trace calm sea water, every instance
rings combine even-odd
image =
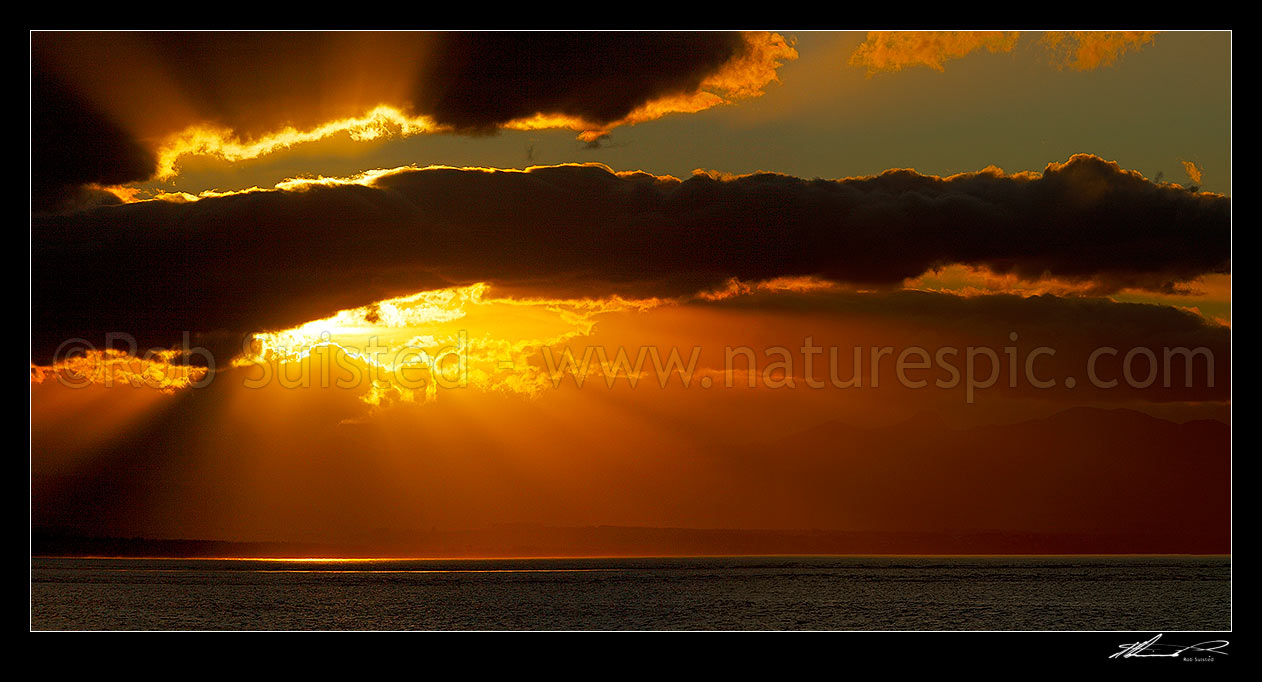
[[[32,559],[31,624],[34,629],[477,629],[831,629],[856,630],[1218,630],[1230,628],[1230,559],[1226,557],[1049,557],[965,558],[749,557],[745,558],[316,561],[100,559]]]

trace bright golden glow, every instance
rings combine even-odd
[[[178,162],[181,157],[192,155],[212,157],[232,162],[253,159],[301,144],[316,141],[343,133],[356,141],[366,141],[396,135],[404,137],[421,133],[445,130],[427,116],[411,117],[395,107],[381,105],[361,116],[332,121],[305,131],[288,126],[274,133],[248,140],[241,140],[233,130],[206,125],[191,126],[169,137],[158,150],[158,179],[168,179],[178,174]]]
[[[338,362],[343,369],[351,367],[337,358],[350,362],[368,378],[362,400],[375,407],[396,401],[422,403],[436,400],[440,388],[467,387],[536,397],[552,383],[548,369],[537,364],[539,349],[592,333],[600,315],[623,311],[641,312],[670,302],[662,299],[625,299],[617,296],[601,299],[496,298],[488,296],[489,284],[478,284],[423,292],[346,310],[290,329],[255,334],[250,350],[233,360],[233,366],[241,368],[264,365],[306,364]]]

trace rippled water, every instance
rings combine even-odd
[[[1230,628],[1230,559],[1226,557],[1039,557],[971,558],[747,557],[741,558],[315,561],[104,559],[32,559],[31,626],[36,629],[727,629],[963,630],[1213,630]]]

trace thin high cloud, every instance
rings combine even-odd
[[[852,53],[849,63],[853,66],[866,68],[869,75],[884,72],[893,72],[916,66],[923,66],[939,71],[944,71],[944,62],[963,57],[978,50],[987,50],[993,53],[1009,52],[1014,48],[1019,37],[1019,32],[988,31],[870,31],[864,42]]]
[[[182,157],[201,154],[231,161],[249,159],[340,133],[357,140],[431,132],[481,135],[504,129],[568,128],[589,142],[620,126],[651,120],[672,113],[690,113],[761,95],[782,64],[798,57],[789,41],[774,33],[486,33],[36,33],[31,42],[35,80],[32,93],[34,158],[82,157],[87,164],[47,163],[35,167],[36,208],[54,208],[84,185],[107,185],[173,176]]]
[[[1181,163],[1185,171],[1193,185],[1198,185],[1202,182],[1203,176],[1203,170],[1194,162],[1186,160],[1181,160]]]
[[[1153,42],[1156,31],[1074,31],[1070,32],[1047,32],[1040,41],[1053,53],[1053,64],[1059,67],[1080,71],[1086,71],[1113,65],[1127,52],[1136,51]]]
[[[945,62],[964,57],[975,52],[1011,53],[1021,36],[1018,31],[873,31],[866,38],[850,56],[850,66],[865,68],[869,76],[885,72],[896,72],[911,67],[926,67],[943,72]],[[1127,52],[1136,51],[1153,42],[1156,31],[1073,31],[1073,32],[1045,32],[1038,42],[1049,55],[1050,62],[1058,68],[1085,71],[1113,65]]]
[[[1080,155],[1036,173],[1005,174],[995,169],[943,178],[900,169],[877,176],[828,181],[767,174],[733,177],[699,174],[685,180],[639,172],[615,173],[600,165],[563,165],[516,171],[442,168],[404,169],[367,175],[357,181],[298,182],[283,190],[244,192],[187,202],[152,201],[32,219],[33,361],[41,365],[63,339],[124,331],[156,346],[179,340],[181,332],[242,332],[283,329],[345,309],[428,289],[479,282],[531,294],[577,297],[632,296],[686,296],[723,287],[733,277],[746,281],[806,276],[863,286],[894,288],[936,266],[958,262],[1034,280],[1048,275],[1067,281],[1090,281],[1095,293],[1121,287],[1167,290],[1179,282],[1230,270],[1230,199],[1154,183],[1095,156]]]

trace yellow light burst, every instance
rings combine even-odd
[[[439,388],[471,388],[537,397],[550,383],[549,374],[536,357],[541,348],[593,333],[600,315],[618,312],[640,312],[671,302],[663,299],[627,299],[616,296],[602,299],[506,298],[488,296],[490,285],[480,283],[423,292],[346,310],[288,329],[255,334],[250,349],[232,361],[235,368],[261,367],[257,376],[269,379],[280,374],[284,365],[337,361],[342,368],[361,379],[362,401],[375,406],[396,402],[426,403],[437,399]]]

